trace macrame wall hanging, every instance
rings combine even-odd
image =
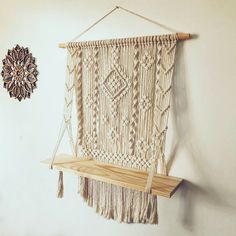
[[[38,73],[37,69],[37,65],[35,63],[35,59],[30,52],[28,48],[21,47],[18,45],[11,50],[9,49],[6,56],[3,60],[3,66],[1,74],[3,78],[4,86],[9,93],[10,97],[13,97],[21,101],[22,99],[29,98],[31,94],[36,87],[37,77]]]
[[[58,141],[51,161],[46,160],[45,163],[50,163],[51,168],[59,169],[59,182],[58,197],[63,197],[63,171],[72,171],[80,176],[80,194],[90,206],[94,207],[98,213],[105,217],[128,223],[144,223],[157,224],[158,220],[157,209],[157,195],[170,197],[181,183],[183,179],[167,176],[164,151],[170,102],[171,88],[176,46],[178,40],[188,39],[190,34],[175,33],[170,35],[152,36],[81,42],[71,42],[59,45],[68,49],[67,73],[65,94],[64,117]],[[66,130],[67,131],[72,149],[72,155],[56,155],[58,147]],[[71,113],[74,93],[76,98],[77,116],[77,138],[73,140],[71,122]],[[78,36],[82,35],[108,15],[117,9],[122,9],[154,23],[153,21],[121,7],[116,7]],[[156,174],[158,169],[161,175]]]

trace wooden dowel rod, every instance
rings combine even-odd
[[[177,33],[177,36],[178,40],[187,40],[191,38],[191,35],[188,33]],[[67,48],[67,43],[59,43],[59,48]]]
[[[191,35],[188,33],[177,33],[178,40],[187,40],[191,38]]]
[[[65,43],[59,43],[59,48],[67,48],[67,44]]]

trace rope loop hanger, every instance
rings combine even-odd
[[[71,42],[75,41],[76,40],[86,33],[95,26],[108,16],[117,10],[120,9],[122,10],[138,17],[149,22],[159,26],[162,28],[167,30],[177,35],[177,39],[180,40],[186,40],[191,38],[191,35],[188,33],[180,33],[175,30],[174,29],[164,25],[165,24],[160,23],[156,21],[146,17],[130,10],[122,7],[123,6],[116,6],[102,17],[96,21],[90,26],[83,31],[71,40]],[[60,43],[59,46],[59,48],[67,48],[67,43]]]

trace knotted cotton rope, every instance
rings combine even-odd
[[[80,192],[88,205],[94,207],[98,213],[107,218],[115,219],[121,222],[149,223],[154,224],[158,223],[157,210],[157,197],[150,194],[153,176],[156,172],[159,165],[161,174],[166,174],[166,167],[164,151],[170,102],[170,96],[176,44],[178,37],[177,33],[170,35],[152,36],[118,39],[67,43],[68,55],[64,111],[64,116],[58,140],[52,157],[51,168],[55,159],[56,152],[66,130],[68,133],[73,155],[78,156],[78,149],[82,150],[83,156],[92,158],[99,161],[136,169],[149,171],[145,193],[86,178],[81,177]],[[71,112],[74,90],[76,94],[77,118],[77,135],[75,143],[72,136],[71,119]],[[116,7],[72,40],[73,41],[84,34],[107,16],[119,8],[174,32],[174,30],[131,11],[120,7]],[[58,197],[63,197],[63,172],[59,172]]]
[[[162,174],[166,174],[166,166],[164,152],[165,141],[170,103],[171,84],[174,65],[174,60],[176,41],[176,35],[165,35],[163,36],[152,36],[122,39],[68,43],[68,49],[74,51],[73,64],[78,65],[76,72],[76,84],[78,124],[77,145],[79,145],[84,157],[89,157],[102,162],[143,170],[150,171],[145,192],[140,192],[85,178],[81,178],[81,194],[88,204],[95,208],[97,212],[107,218],[111,218],[123,222],[157,223],[156,197],[150,194],[152,179],[159,165]]]
[[[72,63],[73,61],[73,57],[75,56],[75,52],[74,51],[70,49],[68,54],[67,63],[66,77],[65,88],[64,107],[63,114],[63,118],[60,129],[58,138],[52,155],[52,159],[50,165],[51,170],[53,168],[53,164],[55,160],[58,149],[61,142],[66,131],[68,135],[71,148],[73,156],[77,156],[77,151],[76,146],[73,139],[71,121],[72,106],[73,102],[74,86],[74,81],[76,77],[76,66]],[[59,172],[58,187],[58,197],[61,198],[63,197],[64,186],[63,183],[63,172],[61,171]]]

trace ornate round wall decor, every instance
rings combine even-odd
[[[31,94],[36,87],[37,77],[38,73],[37,69],[37,65],[35,63],[35,59],[30,52],[28,48],[21,47],[18,45],[11,50],[8,50],[6,57],[3,60],[3,66],[1,74],[3,78],[4,83],[4,87],[9,91],[10,97],[13,97],[21,101],[22,99],[29,98]]]

